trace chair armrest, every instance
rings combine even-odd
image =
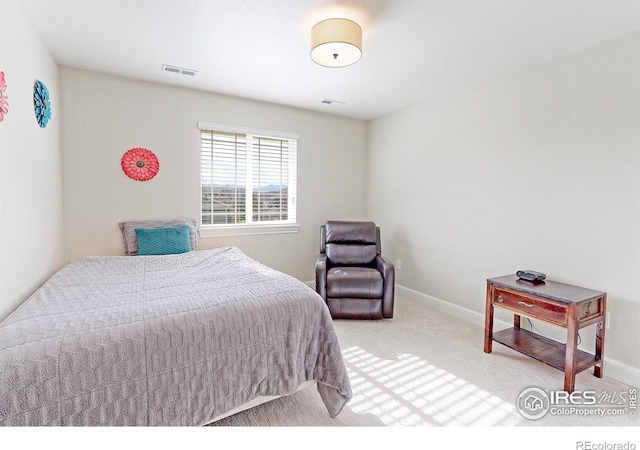
[[[317,293],[326,301],[326,287],[327,265],[327,256],[323,253],[318,256],[316,261],[315,268],[315,288]]]
[[[381,272],[384,280],[384,286],[382,302],[383,316],[385,318],[393,318],[395,286],[395,266],[380,255],[378,255],[375,260],[377,270]]]
[[[376,267],[378,271],[382,273],[384,279],[394,281],[395,272],[395,268],[391,262],[390,262],[382,256],[378,255],[375,260]]]

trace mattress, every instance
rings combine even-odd
[[[259,398],[292,394],[306,382],[313,380],[329,415],[335,418],[353,395],[329,310],[318,294],[298,280],[255,261],[235,246],[163,256],[95,256],[76,259],[58,271],[18,308],[0,324],[0,425],[104,426],[203,425]]]

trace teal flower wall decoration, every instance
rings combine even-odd
[[[33,94],[34,110],[36,118],[40,127],[45,128],[51,117],[51,106],[49,96],[49,91],[45,84],[38,80],[35,81]]]

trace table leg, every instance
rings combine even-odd
[[[596,361],[598,361],[594,368],[594,376],[601,378],[603,377],[603,371],[604,359],[603,355],[605,334],[606,322],[605,324],[606,316],[606,294],[602,301],[602,320],[596,323],[595,350],[595,357]]]
[[[492,351],[493,320],[494,308],[492,302],[492,287],[489,285],[487,285],[486,300],[485,319],[484,342],[484,353],[491,353]]]
[[[567,337],[565,361],[564,380],[564,390],[570,393],[574,391],[576,371],[575,370],[576,364],[578,337],[578,332],[577,309],[575,305],[570,305],[568,313]]]

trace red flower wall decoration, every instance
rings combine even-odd
[[[149,150],[144,148],[132,148],[125,153],[121,160],[122,169],[126,175],[132,179],[139,181],[147,181],[155,177],[159,170],[159,162],[155,154]]]

